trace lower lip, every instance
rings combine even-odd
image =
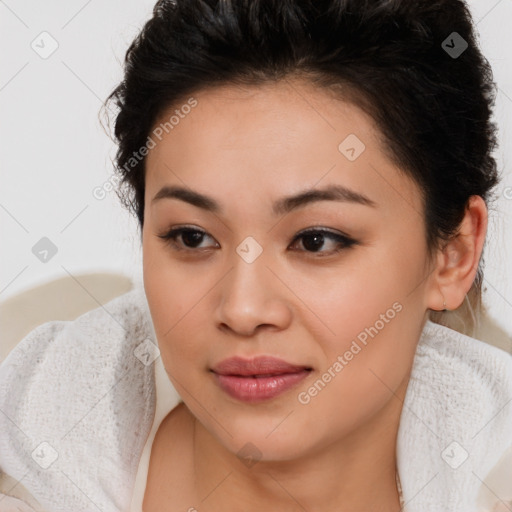
[[[239,400],[250,403],[264,401],[275,397],[283,393],[291,388],[304,379],[311,371],[304,370],[299,372],[277,375],[269,377],[254,377],[250,376],[246,377],[239,376],[214,374],[218,384],[228,395]]]

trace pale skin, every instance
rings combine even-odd
[[[166,373],[184,401],[160,425],[152,450],[143,511],[182,510],[248,512],[265,510],[343,512],[362,510],[397,512],[400,508],[395,476],[396,436],[415,349],[429,309],[458,308],[474,281],[487,229],[487,210],[482,197],[472,195],[458,237],[428,261],[420,190],[414,182],[403,175],[385,155],[373,120],[352,104],[338,100],[300,81],[285,81],[257,88],[220,87],[193,94],[198,104],[148,153],[143,234],[144,285]],[[263,353],[314,368],[300,385],[265,403],[247,404],[230,397],[216,385],[209,368],[227,357],[238,355],[249,358]],[[298,393],[305,391],[345,352],[360,332],[374,323],[397,302],[403,307],[327,386],[306,404],[298,402]],[[319,200],[278,216],[271,211],[273,202],[307,189],[320,189],[335,183],[371,198],[376,207],[347,201]],[[222,209],[214,213],[176,198],[152,199],[166,185],[182,186],[214,199]],[[348,248],[327,236],[317,250],[306,249],[303,238],[293,241],[299,232],[312,227],[345,234],[358,242]],[[175,242],[180,249],[158,236],[183,225],[207,233],[191,247],[179,235]],[[250,235],[264,250],[252,264],[243,260],[235,249]],[[365,150],[352,162],[337,147],[351,133],[365,144]],[[248,442],[258,448],[262,458],[249,468],[236,455]]]

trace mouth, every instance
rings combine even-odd
[[[277,358],[261,356],[250,360],[246,360],[238,357],[225,360],[210,370],[214,374],[215,381],[220,388],[231,397],[244,402],[252,403],[266,401],[276,397],[296,386],[312,372],[313,368],[309,366],[292,364]]]
[[[236,356],[223,360],[212,368],[212,371],[220,375],[253,376],[273,376],[298,372],[307,369],[313,369],[307,365],[299,365],[290,363],[282,359],[270,356],[260,356],[250,359],[246,359]]]

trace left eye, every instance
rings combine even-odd
[[[295,250],[294,246],[297,246],[297,242],[302,241],[302,245],[305,249],[304,252],[324,254],[336,253],[357,243],[357,241],[343,234],[322,229],[317,228],[313,228],[296,235],[290,246]],[[163,235],[158,235],[158,237],[173,245],[176,250],[187,250],[191,252],[198,248],[205,237],[213,238],[204,231],[185,227],[172,229]],[[319,251],[325,244],[327,239],[335,247],[330,250],[324,251]],[[178,237],[181,237],[181,243],[178,243]],[[218,243],[212,248],[219,247]]]
[[[318,253],[318,249],[324,246],[326,240],[331,240],[331,243],[336,247],[328,251],[322,251],[322,253],[336,253],[357,243],[354,239],[340,233],[332,232],[324,229],[314,228],[298,234],[293,240],[292,244],[302,239],[302,245],[306,248],[308,252]]]

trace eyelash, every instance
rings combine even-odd
[[[342,246],[330,252],[317,252],[304,250],[304,252],[314,255],[322,255],[317,257],[323,257],[333,255],[338,253],[345,249],[347,249],[358,243],[357,241],[347,236],[340,233],[336,233],[322,228],[308,228],[308,229],[300,232],[295,236],[291,243],[293,245],[302,238],[309,235],[318,234],[336,241]],[[165,240],[166,244],[172,246],[174,250],[181,251],[185,251],[191,253],[197,253],[201,251],[201,249],[186,247],[178,247],[176,240],[179,236],[186,232],[194,233],[198,233],[209,236],[205,231],[196,228],[186,227],[170,229],[168,232],[162,235],[156,235],[161,239]]]

